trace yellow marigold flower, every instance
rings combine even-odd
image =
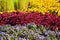
[[[38,9],[37,8],[33,8],[33,11],[37,11]]]
[[[33,9],[29,9],[28,11],[33,11]]]

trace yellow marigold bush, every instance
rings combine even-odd
[[[29,0],[30,4],[28,10],[31,11],[36,11],[44,13],[49,11],[53,11],[58,12],[58,15],[60,15],[60,1],[58,0]]]

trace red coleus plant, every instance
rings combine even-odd
[[[16,25],[17,24],[24,25],[30,23],[34,23],[38,26],[42,25],[46,27],[46,28],[49,27],[53,28],[53,29],[57,27],[60,29],[60,16],[58,16],[55,14],[46,13],[44,16],[42,13],[34,12],[30,12],[29,14],[29,12],[25,14],[26,13],[20,12],[16,11],[18,12],[10,12],[12,13],[3,12],[3,14],[0,14],[0,25],[5,24]]]

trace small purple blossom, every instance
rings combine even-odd
[[[46,37],[39,35],[38,34],[38,38],[42,40]]]
[[[48,35],[50,33],[46,32],[45,31],[45,35]]]

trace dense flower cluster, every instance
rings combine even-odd
[[[46,13],[45,15],[41,13],[35,12],[29,12],[31,13],[27,12],[27,13],[20,12],[16,11],[18,12],[10,12],[12,13],[3,12],[3,14],[0,14],[0,25],[8,24],[13,25],[19,24],[24,25],[28,24],[29,23],[34,23],[38,26],[42,25],[48,28],[49,28],[49,27],[54,29],[59,28],[60,30],[60,16],[55,15],[57,14],[52,14]]]
[[[13,26],[9,25],[6,25],[0,26],[0,40],[60,40],[60,31],[58,30],[53,31],[44,27],[45,26],[40,26],[39,28],[34,24],[29,24],[24,26],[18,25]]]
[[[58,12],[58,15],[60,15],[60,0],[30,0],[29,3],[30,1],[30,5],[28,9],[30,11],[36,11],[44,13],[49,11],[53,11]]]

